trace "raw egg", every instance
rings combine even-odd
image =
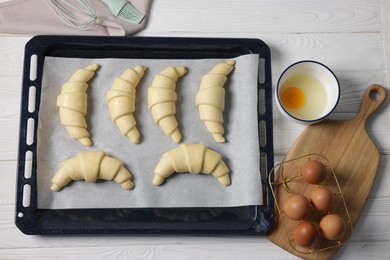
[[[301,169],[301,174],[303,178],[307,183],[312,184],[318,184],[324,180],[326,176],[326,171],[325,167],[320,161],[316,160],[310,160],[304,164]]]
[[[288,107],[286,108],[297,109],[301,107],[305,104],[305,96],[303,92],[303,91],[296,87],[287,87],[281,94],[281,100],[284,106]]]
[[[337,240],[341,238],[344,234],[346,230],[346,224],[345,220],[338,215],[336,214],[329,214],[327,215],[321,219],[320,224],[320,228],[322,233],[324,237],[330,240]]]
[[[292,76],[285,80],[280,89],[279,93],[280,97],[280,101],[285,110],[291,115],[297,118],[305,120],[313,120],[317,118],[323,114],[325,109],[327,105],[328,99],[327,93],[325,87],[319,79],[308,74],[297,74]]]
[[[328,211],[330,210],[333,199],[333,195],[331,191],[328,188],[324,187],[319,187],[319,188],[313,191],[310,195],[310,200],[312,204],[314,207],[315,208],[321,211]]]
[[[284,205],[283,210],[286,216],[291,219],[296,220],[301,220],[307,218],[310,214],[311,210],[311,206],[309,201],[305,196],[298,194],[294,194],[289,197],[286,201]]]
[[[307,221],[303,221],[296,226],[293,232],[293,237],[296,244],[302,247],[310,247],[315,241],[318,236],[318,232],[315,226],[311,223]]]

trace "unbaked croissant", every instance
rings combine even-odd
[[[86,117],[87,113],[87,95],[88,81],[95,75],[95,71],[99,68],[97,64],[92,64],[84,69],[80,69],[74,72],[70,79],[63,85],[60,95],[57,98],[57,105],[59,108],[60,120],[62,125],[64,125],[70,137],[76,139],[85,146],[91,146],[92,142],[87,127]]]
[[[136,122],[134,118],[133,114],[135,110],[136,88],[141,79],[142,78],[147,67],[139,66],[139,65],[130,70],[130,68],[124,71],[122,75],[114,80],[111,90],[108,91],[106,95],[106,103],[108,104],[111,117],[112,121],[116,124],[122,134],[127,136],[131,141],[133,143],[138,144],[140,139],[140,134],[136,126]]]
[[[154,175],[153,184],[158,186],[162,184],[166,178],[167,178],[175,172],[187,172],[197,174],[201,172],[206,174],[210,174],[216,178],[217,178],[220,183],[226,186],[230,185],[229,169],[224,162],[221,155],[201,144],[183,144],[178,147],[164,153],[160,161],[154,171]]]
[[[151,85],[148,89],[148,107],[151,113],[156,124],[158,124],[165,134],[171,137],[176,143],[180,142],[181,138],[181,134],[178,128],[178,123],[175,116],[176,112],[176,103],[177,98],[176,89],[176,83],[178,78],[186,74],[187,70],[184,66],[179,66],[177,67],[168,67],[159,74],[156,75],[153,80]]]
[[[222,112],[224,111],[225,103],[225,92],[224,85],[227,79],[227,75],[229,75],[232,70],[236,60],[228,60],[227,62],[218,64],[207,74],[203,76],[201,82],[199,90],[196,96],[196,104],[198,107],[200,118],[205,124],[208,130],[214,137],[215,141],[220,142],[225,142],[224,134],[223,121],[223,116]]]
[[[124,167],[121,161],[107,155],[103,152],[92,152],[81,152],[75,157],[73,157],[62,162],[62,166],[52,179],[52,183],[51,190],[56,191],[60,190],[73,180],[84,180],[87,182],[95,182],[99,179],[108,180],[114,180],[116,183],[121,184],[122,188],[127,189],[132,189],[134,186],[131,173]]]

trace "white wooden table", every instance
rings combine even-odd
[[[161,0],[153,2],[147,28],[137,35],[144,36],[179,36],[260,38],[271,47],[273,86],[284,68],[293,62],[304,59],[313,59],[324,63],[334,70],[341,83],[342,95],[339,105],[332,117],[342,119],[351,118],[357,112],[361,96],[368,85],[374,83],[382,84],[389,90],[390,80],[390,0],[303,0],[299,1],[261,0],[230,1],[226,0],[205,0],[189,1]],[[0,243],[0,259],[53,259],[57,256],[68,259],[99,259],[103,258],[128,259],[291,259],[296,258],[274,245],[264,237],[198,236],[43,236],[28,236],[21,233],[14,224],[15,186],[23,52],[25,44],[32,35],[0,35]],[[390,108],[387,101],[377,115],[373,116],[366,127],[382,153],[382,160],[376,181],[366,206],[350,240],[337,254],[337,259],[389,259],[390,255],[390,153]],[[274,139],[275,161],[280,162],[297,136],[305,127],[285,119],[274,107]]]

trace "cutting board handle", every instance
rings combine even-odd
[[[363,96],[358,114],[356,118],[360,120],[366,121],[368,117],[376,111],[379,107],[386,99],[387,94],[386,90],[383,86],[376,84],[371,84],[366,90]]]

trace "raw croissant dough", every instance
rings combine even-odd
[[[150,87],[148,89],[148,107],[152,115],[155,122],[159,125],[166,135],[170,136],[176,143],[180,142],[181,138],[181,134],[178,128],[178,123],[175,116],[176,112],[176,104],[177,96],[175,91],[176,87],[176,82],[178,78],[186,74],[187,70],[186,68],[182,66],[176,67],[168,67],[163,71],[155,76]]]
[[[134,144],[138,144],[140,139],[140,134],[136,126],[136,122],[134,118],[133,114],[135,110],[136,88],[144,74],[144,71],[148,68],[138,65],[132,69],[128,69],[119,77],[115,78],[112,89],[107,92],[106,98],[106,102],[109,106],[109,109],[112,121],[116,124],[122,134],[127,136]]]
[[[89,137],[90,135],[87,129],[86,117],[87,111],[87,95],[88,81],[95,75],[95,71],[99,68],[97,64],[93,64],[83,69],[78,69],[62,87],[61,94],[57,98],[57,105],[59,108],[60,120],[62,125],[64,125],[68,133],[72,138],[76,139],[85,146],[91,146],[92,142]]]
[[[175,172],[187,172],[197,174],[201,172],[206,174],[210,174],[216,178],[217,178],[220,183],[226,186],[230,185],[229,169],[224,162],[220,154],[208,148],[201,144],[183,144],[178,147],[164,153],[160,161],[154,171],[154,175],[153,184],[158,186],[162,184],[166,178],[167,178]]]
[[[232,70],[236,60],[230,60],[225,63],[220,63],[215,66],[209,73],[203,76],[198,93],[196,95],[196,105],[198,106],[200,118],[205,124],[209,132],[213,134],[215,141],[220,142],[225,142],[224,134],[223,121],[223,117],[222,112],[224,111],[225,101],[225,92],[224,85],[227,79],[227,75],[229,75]]]
[[[131,173],[127,169],[123,167],[123,163],[119,160],[109,156],[102,152],[80,152],[77,156],[66,160],[62,162],[62,166],[52,179],[52,183],[51,190],[55,191],[59,191],[71,181],[74,180],[84,180],[87,182],[96,182],[97,179],[110,180],[114,180],[116,183],[121,184],[122,188],[127,189],[132,189],[134,186]]]

